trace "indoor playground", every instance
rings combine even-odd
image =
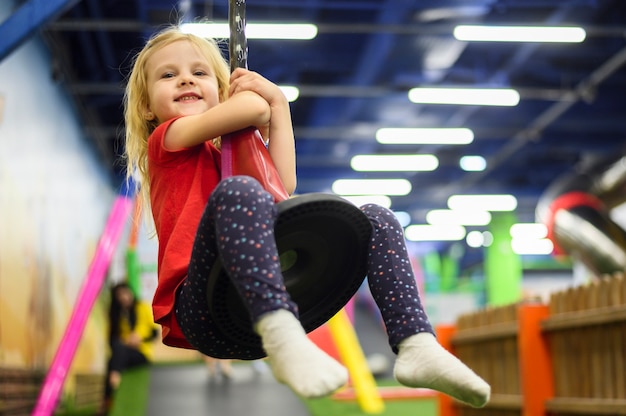
[[[2,0],[0,10],[0,416],[366,416],[529,416],[626,415],[626,1],[608,0]],[[289,103],[295,139],[297,188],[288,195],[271,160],[253,171],[237,170],[235,152],[246,143],[255,143],[257,153],[269,154],[258,125],[220,136],[220,179],[243,174],[257,178],[274,199],[277,213],[274,232],[285,288],[298,308],[303,336],[347,369],[348,383],[325,397],[303,398],[274,377],[263,345],[224,259],[219,255],[209,271],[206,300],[218,341],[240,355],[208,357],[196,350],[164,345],[160,331],[142,340],[151,353],[111,382],[113,287],[124,282],[136,301],[151,305],[159,280],[159,245],[151,212],[140,197],[141,180],[126,177],[124,100],[133,58],[151,37],[170,24],[189,34],[215,39],[232,72],[241,67],[259,73],[280,87]],[[360,207],[371,203],[391,209],[401,226],[420,298],[439,343],[490,385],[490,397],[484,407],[473,407],[435,389],[403,386],[394,376],[395,354],[390,346],[384,320],[367,283],[373,226]]]

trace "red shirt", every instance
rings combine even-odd
[[[176,151],[169,151],[163,145],[166,130],[175,119],[172,119],[158,126],[148,139],[148,168],[150,180],[150,192],[151,206],[158,238],[158,283],[153,300],[153,310],[155,321],[162,326],[163,341],[166,345],[185,348],[192,348],[185,339],[176,321],[173,311],[176,290],[187,276],[192,247],[200,219],[210,195],[220,181],[221,156],[219,150],[209,141],[193,147]]]

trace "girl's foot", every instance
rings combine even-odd
[[[394,370],[394,375],[401,384],[411,387],[428,388],[442,392],[474,407],[482,407],[488,402],[490,395],[490,386],[457,358],[441,346],[433,335],[429,333],[419,333],[404,340],[398,345],[399,351]]]
[[[347,383],[348,377],[347,370],[339,363],[327,354],[308,338],[298,319],[290,312],[286,310],[278,310],[266,314],[261,317],[255,326],[256,332],[261,336],[263,347],[268,356],[268,363],[277,381],[287,384],[297,394],[306,398],[311,398],[327,396]]]

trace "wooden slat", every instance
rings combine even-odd
[[[77,408],[81,408],[89,406],[99,405],[103,399],[104,395],[104,375],[98,374],[76,374],[76,386],[74,403]]]
[[[593,310],[587,310],[567,312],[551,316],[541,323],[541,328],[545,331],[554,331],[571,328],[576,328],[597,325],[610,324],[626,322],[626,305],[613,306],[605,307]]]
[[[41,371],[17,368],[5,367],[0,368],[0,414],[16,416],[30,414],[34,406],[44,375]]]
[[[546,402],[546,410],[553,412],[558,412],[581,415],[626,415],[626,400],[585,398],[554,398]]]
[[[487,408],[490,409],[515,410],[521,410],[523,403],[523,398],[521,395],[499,394],[492,394],[489,402]]]
[[[467,330],[459,331],[453,336],[452,341],[453,345],[483,341],[488,340],[492,340],[496,338],[517,337],[517,322],[512,322],[510,323],[502,323],[489,326],[472,328],[471,330]]]

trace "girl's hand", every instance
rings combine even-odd
[[[269,152],[288,193],[290,194],[294,192],[296,185],[295,152],[295,144],[289,103],[285,96],[278,86],[255,72],[240,68],[231,73],[229,95],[232,97],[242,92],[252,93],[263,100],[269,105],[270,115],[268,124],[256,125],[267,144]]]
[[[233,96],[233,95],[243,91],[252,91],[264,98],[268,103],[272,107],[287,105],[287,101],[282,91],[278,86],[257,73],[243,68],[238,68],[231,74],[230,83],[229,96]]]

